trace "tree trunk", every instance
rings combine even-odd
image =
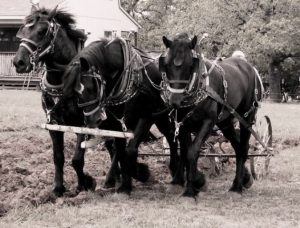
[[[270,92],[270,97],[271,101],[280,103],[282,99],[281,92],[281,88],[280,86],[281,80],[278,68],[276,67],[275,62],[272,58],[269,64],[269,74]]]

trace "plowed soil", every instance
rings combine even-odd
[[[0,157],[0,216],[5,214],[12,209],[29,205],[37,206],[49,202],[56,202],[57,198],[52,193],[54,174],[54,166],[52,156],[52,144],[48,132],[40,128],[41,123],[45,123],[46,119],[40,104],[40,93],[35,91],[0,91]],[[97,182],[97,192],[103,185],[106,174],[110,165],[110,160],[107,152],[102,143],[92,149],[87,150],[84,170],[94,177]],[[65,133],[65,167],[64,171],[65,185],[68,190],[65,201],[69,203],[80,203],[83,199],[78,196],[74,196],[77,180],[76,175],[71,165],[71,160],[74,152],[74,146],[76,138],[74,134]],[[147,186],[159,187],[161,183],[165,184],[170,181],[170,177],[168,169],[168,157],[144,157],[138,158],[143,162],[147,163],[150,167],[153,176]],[[162,140],[161,138],[155,141],[144,143],[141,147],[140,153],[163,153]],[[210,173],[210,162],[207,158],[200,161],[201,166]]]

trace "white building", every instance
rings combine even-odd
[[[130,32],[138,32],[140,25],[120,6],[120,0],[39,0],[1,0],[0,14],[0,42],[3,41],[1,38],[5,36],[5,33],[15,33],[25,17],[30,13],[32,2],[38,1],[39,7],[53,8],[57,5],[62,9],[75,15],[77,23],[77,28],[84,29],[89,35],[87,42],[88,43],[102,37],[106,37],[108,38],[118,36],[125,36]],[[0,46],[0,52],[3,51]]]
[[[120,0],[0,0],[0,77],[3,76],[15,75],[14,67],[12,66],[11,59],[18,47],[19,41],[15,36],[18,29],[23,22],[24,18],[29,15],[32,7],[32,3],[38,2],[39,6],[52,9],[57,5],[59,5],[58,9],[62,9],[74,15],[77,22],[77,29],[83,29],[88,35],[87,44],[102,37],[113,38],[116,36],[121,36],[126,37],[129,33],[134,32],[136,41],[136,35],[141,26],[120,6]]]

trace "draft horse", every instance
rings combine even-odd
[[[149,178],[149,171],[147,166],[143,164],[137,163],[138,147],[149,131],[150,127],[155,123],[158,128],[166,137],[170,145],[171,150],[170,169],[173,177],[176,173],[179,156],[177,154],[177,143],[173,141],[173,130],[170,124],[164,103],[161,98],[159,85],[161,81],[161,77],[157,64],[144,52],[135,48],[127,41],[121,38],[117,38],[111,41],[104,39],[92,43],[81,51],[72,61],[65,72],[64,79],[64,92],[65,96],[74,96],[74,92],[78,98],[79,106],[83,108],[83,112],[85,117],[85,122],[88,127],[99,127],[112,130],[122,131],[131,130],[134,134],[134,138],[130,140],[126,148],[126,139],[116,138],[117,160],[120,162],[122,174],[121,184],[117,189],[118,192],[130,193],[132,189],[132,185],[131,176],[144,182]],[[172,184],[183,184],[183,180],[179,178],[172,180]]]
[[[241,193],[244,187],[250,187],[253,182],[252,177],[245,166],[245,164],[248,154],[250,133],[249,129],[255,120],[255,116],[257,107],[257,102],[261,96],[261,91],[256,89],[258,85],[255,72],[252,66],[245,61],[239,58],[230,58],[220,61],[210,61],[204,58],[200,52],[195,51],[197,43],[197,35],[190,39],[186,33],[180,33],[172,41],[164,36],[163,42],[167,49],[166,54],[160,58],[160,69],[163,80],[163,94],[165,102],[174,109],[175,132],[180,142],[181,156],[183,163],[180,167],[181,173],[186,172],[186,176],[187,182],[183,196],[194,197],[198,194],[199,190],[206,182],[204,175],[197,169],[197,162],[199,155],[199,149],[212,131],[214,126],[217,125],[224,135],[230,142],[235,151],[236,157],[236,174],[232,185],[230,191]],[[240,135],[235,131],[233,119],[240,115],[244,118],[237,118],[240,122]],[[192,132],[196,136],[193,140],[191,136]]]
[[[63,98],[63,90],[62,77],[66,66],[78,52],[86,39],[85,33],[73,29],[75,22],[74,17],[70,14],[56,8],[51,10],[42,8],[33,10],[30,15],[25,18],[25,22],[18,31],[17,35],[21,40],[19,48],[13,60],[14,65],[18,73],[27,73],[37,68],[40,63],[44,63],[46,67],[41,83],[42,97],[42,106],[47,118],[47,122],[51,124],[59,124],[77,126],[84,126],[84,117],[81,109],[77,104],[77,98]],[[55,168],[54,188],[53,191],[57,196],[62,196],[66,190],[64,186],[63,172],[64,162],[64,133],[55,131],[49,131],[52,140],[53,148],[53,156]],[[78,180],[77,191],[86,190],[95,188],[96,184],[95,180],[90,176],[83,172],[84,162],[84,150],[79,146],[84,139],[84,135],[78,134],[75,152],[72,160],[72,164],[77,174]]]

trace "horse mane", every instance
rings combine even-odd
[[[62,9],[57,9],[54,18],[61,26],[66,32],[71,39],[76,41],[76,40],[80,39],[85,41],[88,37],[82,31],[78,30],[75,29],[76,21],[73,14],[71,14]],[[37,21],[42,17],[48,17],[51,11],[52,10],[44,8],[40,8],[31,12],[31,14],[26,17],[25,20],[25,24],[30,23],[36,22]]]
[[[94,66],[99,69],[104,68],[105,68],[105,57],[103,56],[105,52],[105,48],[106,46],[109,42],[110,41],[104,38],[102,39],[92,42],[81,51],[77,56],[77,58],[81,58],[85,59],[90,66]]]
[[[174,42],[176,40],[186,40],[190,41],[190,38],[188,34],[184,32],[182,33],[177,33],[174,38]]]
[[[82,68],[80,64],[80,59],[84,59],[91,66],[95,66],[99,68],[103,67],[101,62],[103,62],[100,60],[104,60],[103,52],[105,47],[105,45],[107,45],[109,41],[106,39],[100,39],[89,44],[89,45],[82,49],[80,53],[78,53],[68,65],[65,70],[63,77],[64,89],[64,94],[67,96],[71,95],[74,89],[78,86],[78,82],[81,76]]]

